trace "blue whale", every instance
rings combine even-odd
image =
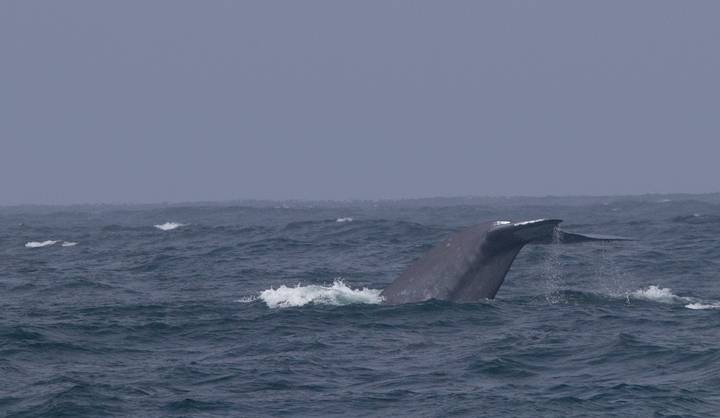
[[[633,240],[628,238],[610,236],[579,234],[560,231],[557,227],[563,220],[551,219],[542,219],[515,223],[503,221],[488,222],[469,227],[448,238],[426,253],[406,270],[379,295],[387,302],[393,303],[419,302],[434,299],[453,301],[477,301],[483,299],[492,299],[496,294],[519,251],[527,244],[567,243],[599,241]]]

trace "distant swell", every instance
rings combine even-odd
[[[321,286],[317,285],[303,286],[299,285],[293,288],[289,288],[284,285],[277,289],[269,289],[261,292],[257,298],[247,298],[239,300],[238,302],[249,302],[253,300],[259,299],[265,302],[269,308],[282,308],[302,306],[312,303],[316,304],[335,305],[362,304],[380,304],[383,299],[379,296],[382,290],[362,288],[362,290],[349,288],[340,280],[334,282],[331,286]]]
[[[168,222],[160,225],[153,225],[157,228],[166,231],[175,229],[182,226],[187,226],[184,224],[173,222]]]

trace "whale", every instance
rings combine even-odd
[[[493,299],[504,281],[505,277],[518,253],[526,244],[578,243],[592,241],[631,241],[635,239],[615,236],[573,233],[560,230],[558,226],[562,221],[558,219],[540,219],[522,222],[496,221],[483,223],[466,228],[446,239],[423,255],[408,268],[379,294],[386,302],[394,304],[426,301],[432,299],[460,302],[478,301],[485,299]]]

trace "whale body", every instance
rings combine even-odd
[[[578,234],[561,231],[557,227],[563,220],[553,219],[541,219],[524,222],[514,223],[503,221],[488,222],[469,227],[448,238],[426,253],[406,270],[379,295],[387,302],[393,303],[419,302],[431,299],[454,301],[474,301],[494,298],[514,260],[518,253],[526,244],[569,243],[598,241],[633,240],[629,238],[599,235]]]

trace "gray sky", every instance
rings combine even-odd
[[[180,2],[134,1],[38,2],[0,1],[0,204],[138,203],[249,199],[384,199],[444,196],[524,196],[719,192],[720,185],[720,1],[541,1],[536,2],[312,1]]]

